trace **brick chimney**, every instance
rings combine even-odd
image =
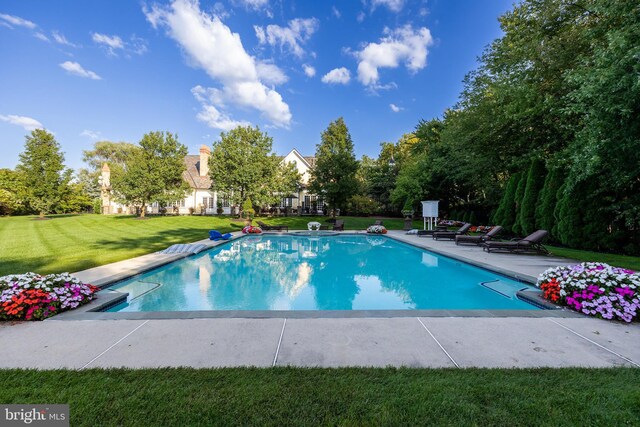
[[[209,171],[209,166],[208,164],[211,152],[208,146],[204,145],[201,145],[200,152],[200,166],[199,168],[200,176],[207,176]]]

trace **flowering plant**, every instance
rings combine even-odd
[[[95,294],[100,288],[83,283],[67,273],[42,276],[35,273],[27,273],[20,275],[12,275],[0,277],[0,319],[7,320],[42,320],[63,311],[75,308],[95,298]]]
[[[614,267],[604,263],[587,262],[575,265],[558,267],[549,269],[540,275],[537,284],[543,291],[543,297],[558,304],[565,305],[579,312],[605,319],[616,319],[630,322],[637,318],[640,311],[640,274],[626,269]]]
[[[376,234],[385,234],[387,233],[387,229],[383,226],[379,225],[372,225],[367,228],[367,233]]]
[[[260,227],[254,226],[247,226],[242,229],[242,233],[247,234],[258,234],[262,233],[262,231]]]

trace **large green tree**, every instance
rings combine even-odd
[[[178,142],[178,137],[169,132],[151,132],[144,135],[139,144],[139,148],[131,152],[125,160],[122,172],[112,177],[112,185],[115,196],[124,202],[140,208],[140,216],[144,217],[148,204],[156,201],[163,204],[181,199],[185,196],[188,186],[182,177],[185,167],[184,159],[187,154],[187,147]]]
[[[274,204],[283,197],[288,197],[291,193],[296,191],[300,177],[294,164],[281,164],[281,159],[272,152],[273,139],[257,127],[247,126],[240,126],[230,131],[221,133],[221,140],[214,143],[209,164],[209,173],[215,190],[227,194],[233,204],[241,208],[246,200],[250,199],[255,205],[265,205]]]
[[[20,155],[17,169],[22,177],[24,185],[26,201],[33,210],[39,213],[40,218],[51,212],[53,208],[61,202],[67,192],[67,188],[72,176],[72,171],[64,167],[64,156],[60,149],[60,146],[52,134],[43,129],[35,129],[26,138],[25,149]]]
[[[0,169],[0,215],[10,215],[17,212],[18,213],[24,212],[25,208],[24,198],[25,196],[25,189],[23,177],[19,172],[11,169]]]
[[[353,141],[343,118],[341,117],[331,123],[321,134],[321,141],[316,147],[316,163],[311,173],[310,190],[318,194],[322,195],[335,217],[337,209],[345,209],[347,200],[358,191],[358,182],[356,176],[358,169],[358,163],[355,157]]]

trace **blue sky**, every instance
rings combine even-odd
[[[211,144],[222,131],[247,122],[259,126],[274,138],[274,151],[283,154],[295,147],[305,155],[313,154],[321,133],[332,120],[343,115],[352,135],[357,155],[377,156],[381,142],[397,140],[403,133],[410,132],[421,118],[434,118],[456,102],[464,75],[476,66],[476,59],[486,45],[501,35],[497,17],[511,7],[511,0],[369,0],[333,1],[236,0],[112,1],[66,1],[4,0],[0,5],[0,167],[15,167],[28,130],[41,126],[53,132],[61,144],[69,167],[82,168],[81,154],[97,140],[137,142],[149,130],[166,130],[176,133],[193,154],[201,144]]]

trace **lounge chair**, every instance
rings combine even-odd
[[[344,231],[344,221],[342,220],[336,220],[334,224],[333,229],[335,231]]]
[[[265,231],[287,231],[288,233],[288,226],[286,225],[268,225],[261,221],[257,221],[257,223],[262,230]]]
[[[477,235],[473,236],[469,235],[459,235],[455,236],[455,241],[456,245],[465,244],[470,244],[479,245],[487,241],[491,240],[503,230],[503,227],[499,226],[495,226],[489,231],[483,235]]]
[[[232,236],[230,233],[222,234],[216,230],[213,230],[209,231],[209,239],[214,241],[221,240],[229,240]]]
[[[383,220],[379,220],[379,219],[374,222],[373,226],[383,226]]]
[[[548,231],[544,230],[538,230],[523,239],[516,239],[509,241],[488,241],[483,244],[483,250],[488,252],[495,251],[520,252],[518,253],[531,252],[549,254],[548,250],[542,245],[542,241],[548,236]]]
[[[433,233],[433,239],[437,240],[442,239],[447,239],[451,240],[455,239],[455,237],[459,235],[463,235],[467,234],[471,226],[472,225],[468,223],[466,223],[456,231],[441,231]]]

